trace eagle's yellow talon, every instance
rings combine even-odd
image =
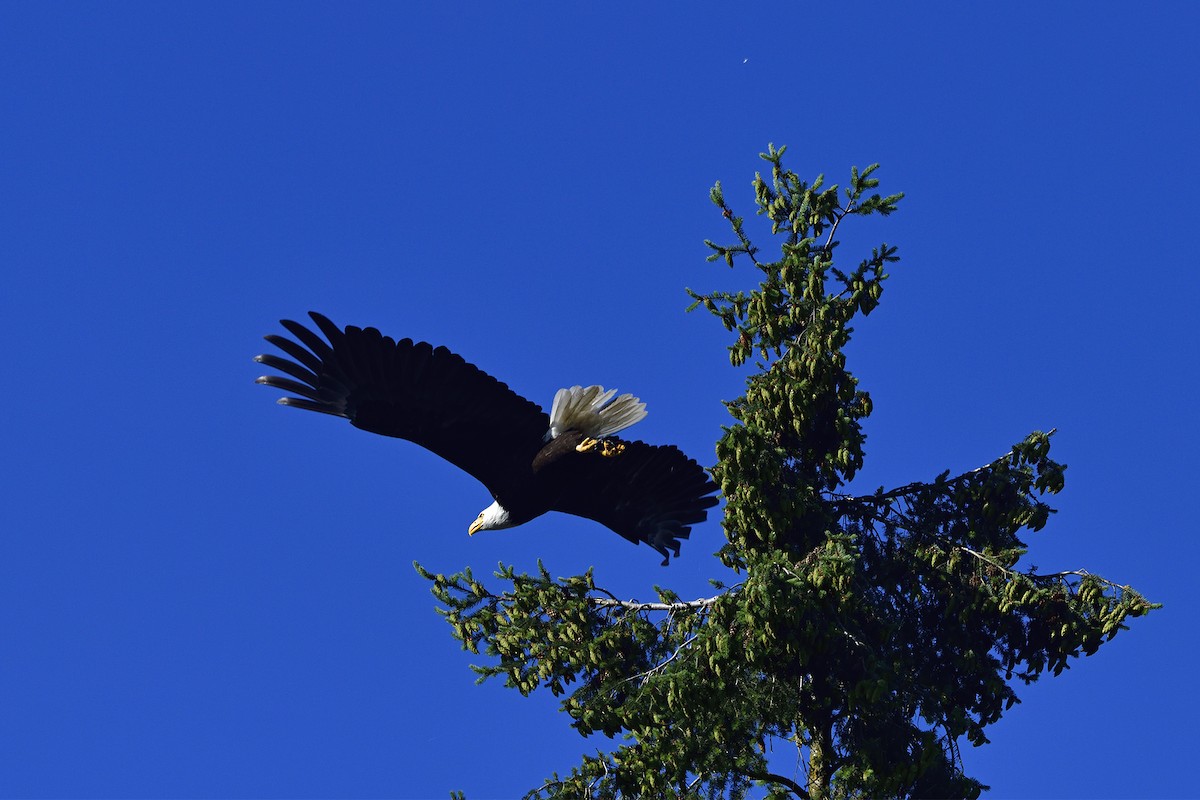
[[[575,448],[577,452],[584,453],[594,451],[598,446],[601,457],[614,457],[624,452],[626,446],[622,442],[605,439],[597,439],[590,437],[585,437]]]
[[[601,442],[602,448],[602,455],[606,457],[614,457],[624,452],[625,448],[625,444],[620,442],[605,440]]]

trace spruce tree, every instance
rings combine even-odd
[[[1081,570],[1042,574],[1020,564],[1029,534],[1042,530],[1054,511],[1045,500],[1063,489],[1065,466],[1050,457],[1052,431],[1031,433],[984,467],[857,495],[849,485],[865,461],[862,421],[872,412],[871,399],[847,368],[845,351],[855,319],[876,309],[898,249],[883,243],[853,269],[835,266],[838,229],[854,217],[894,213],[902,196],[877,194],[876,165],[852,172],[847,187],[804,181],[783,166],[784,149],[771,147],[761,156],[771,168],[752,182],[757,213],[767,219],[781,249],[776,260],[765,260],[717,183],[709,195],[732,229],[730,244],[707,243],[714,259],[756,270],[757,288],[742,292],[688,293],[733,335],[728,354],[735,367],[757,358],[743,395],[726,404],[733,420],[717,443],[713,475],[723,493],[725,545],[716,554],[726,571],[709,598],[687,602],[662,587],[655,602],[624,601],[597,585],[593,572],[557,580],[541,563],[532,575],[502,564],[496,576],[503,588],[488,588],[468,570],[449,576],[432,574],[419,566],[463,648],[489,658],[474,667],[482,680],[496,676],[524,694],[543,689],[563,698],[561,707],[578,733],[613,736],[613,749],[587,756],[566,775],[553,775],[527,796],[547,798],[741,798],[750,791],[773,798],[976,797],[985,786],[963,772],[959,745],[987,743],[985,730],[1019,699],[1014,687],[1062,672],[1073,658],[1094,653],[1135,618],[1157,607],[1134,590]],[[793,747],[805,765],[803,780],[773,772],[767,754]]]

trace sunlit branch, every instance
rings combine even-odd
[[[692,601],[668,603],[658,602],[640,602],[631,600],[625,601],[612,598],[599,598],[591,597],[587,598],[588,604],[595,608],[614,608],[618,607],[632,612],[653,611],[678,612],[678,611],[706,609],[711,607],[722,598],[736,591],[740,587],[736,586],[725,593],[711,597]]]

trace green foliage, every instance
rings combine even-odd
[[[711,260],[746,261],[761,274],[756,290],[689,294],[734,335],[729,350],[732,365],[760,358],[742,396],[726,404],[735,422],[723,431],[712,472],[726,500],[721,562],[741,579],[710,598],[686,602],[662,588],[656,602],[621,601],[595,584],[593,573],[555,580],[541,563],[533,576],[502,564],[496,574],[506,589],[489,590],[467,570],[448,577],[420,568],[464,648],[487,659],[474,667],[482,680],[496,676],[525,694],[544,688],[559,696],[574,729],[620,739],[614,750],[587,755],[567,776],[555,775],[529,797],[661,798],[742,797],[755,785],[772,798],[976,797],[984,786],[963,773],[958,743],[984,744],[986,728],[1019,700],[1012,684],[1062,672],[1073,658],[1094,652],[1134,618],[1156,607],[1132,589],[1079,570],[1044,575],[1017,566],[1028,548],[1020,536],[1043,529],[1053,511],[1044,498],[1063,490],[1065,466],[1050,458],[1051,433],[1034,432],[985,467],[860,496],[845,491],[865,459],[862,422],[872,411],[871,399],[845,365],[853,320],[876,309],[897,250],[883,243],[849,272],[835,267],[836,233],[847,217],[892,214],[902,196],[874,194],[876,165],[852,173],[848,187],[826,186],[821,176],[808,184],[782,166],[783,149],[769,148],[770,179],[757,175],[753,183],[757,210],[780,240],[780,259],[765,262],[717,183],[710,196],[732,227],[734,244],[709,243]],[[790,777],[772,772],[767,756],[789,749],[806,766]]]

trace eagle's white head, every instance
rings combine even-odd
[[[496,530],[514,527],[515,523],[511,522],[510,514],[496,501],[482,511],[468,529],[468,534],[472,535],[483,530]]]

